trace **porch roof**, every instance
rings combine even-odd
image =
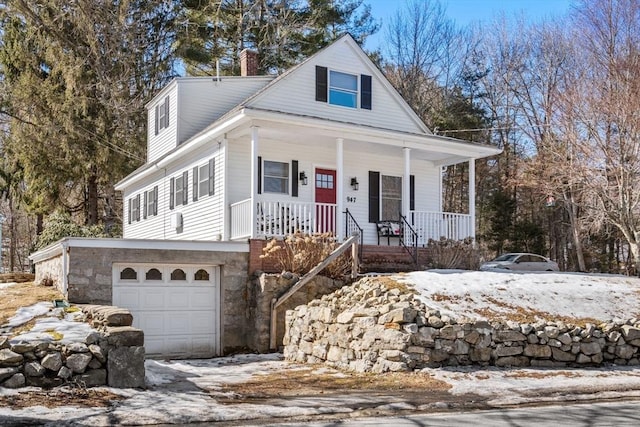
[[[250,134],[250,126],[260,126],[261,136],[276,139],[290,139],[293,134],[299,139],[304,134],[304,141],[317,143],[326,142],[328,138],[342,138],[351,142],[355,148],[367,149],[368,144],[376,144],[379,149],[392,151],[405,147],[412,149],[412,157],[428,160],[435,164],[444,166],[500,154],[501,149],[490,145],[465,141],[449,137],[430,134],[418,134],[386,129],[372,126],[285,112],[245,107],[228,113],[189,140],[175,148],[154,162],[145,164],[116,184],[115,189],[121,190],[195,149],[213,140],[221,138],[226,134],[236,137]]]

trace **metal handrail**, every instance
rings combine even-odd
[[[400,215],[403,231],[400,236],[400,242],[401,244],[409,254],[412,258],[415,264],[419,263],[418,262],[418,249],[417,244],[418,238],[418,234],[408,222],[406,216]],[[411,239],[410,245],[407,245],[407,234]]]
[[[345,239],[350,238],[348,237],[352,236],[356,231],[360,237],[359,240],[360,249],[358,253],[358,257],[361,262],[363,254],[362,256],[364,246],[363,245],[363,229],[359,225],[355,219],[350,212],[348,208],[344,211],[345,217]]]

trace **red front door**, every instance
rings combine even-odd
[[[319,233],[331,232],[335,234],[335,228],[336,220],[335,216],[336,204],[336,171],[327,169],[316,168],[314,181],[315,189],[316,215],[316,224],[315,231]]]

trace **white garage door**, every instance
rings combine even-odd
[[[113,305],[131,310],[134,320],[133,326],[144,330],[146,354],[151,357],[186,358],[205,358],[220,355],[219,266],[185,265],[127,264],[113,265]]]

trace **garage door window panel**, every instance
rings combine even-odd
[[[210,279],[210,275],[207,271],[203,269],[200,269],[195,273],[194,277],[195,281],[209,281]]]
[[[181,269],[176,269],[172,271],[170,276],[172,281],[185,281],[187,280],[186,273]]]
[[[148,280],[154,280],[161,281],[162,279],[162,274],[159,269],[153,268],[146,272],[145,279]]]
[[[128,280],[137,281],[137,273],[135,269],[128,267],[127,267],[120,272],[120,279],[123,280]]]

